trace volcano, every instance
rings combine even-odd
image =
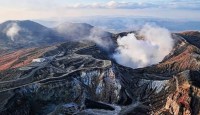
[[[112,40],[113,46],[109,50],[103,48],[98,44],[93,41],[85,39],[77,40],[74,41],[66,39],[62,41],[62,43],[57,42],[53,45],[39,46],[23,48],[7,53],[3,53],[0,57],[0,115],[36,115],[34,114],[42,115],[70,114],[87,115],[145,115],[169,115],[189,114],[196,115],[200,114],[200,51],[199,47],[200,32],[191,32],[177,33],[172,33],[172,37],[176,42],[171,52],[160,62],[156,64],[141,68],[134,69],[118,64],[111,56],[115,51],[117,44],[116,40],[119,36],[121,37],[126,36],[129,32],[114,34],[109,33],[109,37],[105,38]],[[39,27],[44,31],[49,30],[42,26]],[[56,32],[52,29],[59,36],[63,36],[63,33]],[[92,26],[86,26],[87,31]],[[29,25],[25,24],[24,28]],[[103,37],[101,39],[105,40]]]

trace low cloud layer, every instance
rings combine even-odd
[[[67,8],[98,8],[115,9],[136,9],[153,8],[167,8],[178,9],[182,9],[199,10],[200,8],[199,9],[200,2],[198,1],[196,1],[192,0],[194,1],[178,0],[171,0],[173,1],[165,2],[124,2],[110,1],[106,3],[97,3],[99,2],[88,4],[82,4],[80,3],[72,5],[68,5]]]
[[[16,36],[18,36],[19,32],[21,29],[18,25],[17,23],[13,23],[10,25],[9,26],[6,31],[6,35],[13,41],[15,40]]]
[[[165,1],[161,0],[149,1],[145,0],[141,1],[137,0],[138,1],[124,0],[123,1],[117,0],[111,0],[113,1],[108,0],[100,1],[101,0],[96,1],[92,0],[80,0],[76,1],[60,0],[20,0],[20,2],[12,0],[0,0],[1,8],[0,7],[1,22],[11,19],[15,20],[40,19],[61,20],[64,18],[78,17],[89,16],[142,16],[146,16],[164,18],[181,19],[199,20],[200,18],[199,12],[200,8],[200,0],[169,0]]]
[[[163,60],[164,57],[169,54],[173,47],[174,43],[174,42],[169,31],[167,29],[161,28],[157,26],[147,25],[146,25],[140,30],[139,35],[139,36],[143,36],[143,38],[142,40],[138,40],[135,35],[134,33],[129,34],[126,36],[117,39],[117,42],[119,46],[116,51],[116,52],[113,56],[113,58],[120,64],[129,67],[133,68],[137,68],[144,67],[150,65],[155,64]]]
[[[157,7],[157,5],[155,4],[149,3],[145,3],[129,2],[122,2],[110,1],[106,3],[100,3],[84,4],[79,4],[69,5],[66,7],[71,8],[104,8],[119,9],[133,9],[142,8],[146,8]]]

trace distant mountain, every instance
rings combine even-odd
[[[63,23],[54,28],[55,32],[56,31],[67,39],[74,39],[72,40],[81,39],[87,39],[87,37],[98,37],[98,36],[102,37],[107,36],[111,36],[111,33],[104,31],[98,28],[85,23]]]
[[[79,39],[86,40],[90,40],[94,39],[95,41],[95,37],[102,37],[102,38],[106,37],[106,38],[111,36],[112,34],[110,33],[97,28],[85,23],[65,23],[61,24],[54,28],[49,28],[44,26],[40,24],[29,20],[24,20],[26,21],[7,21],[1,24],[0,25],[0,52],[3,52],[8,49],[12,49],[28,47],[40,46],[45,45],[49,45],[49,44],[62,42],[68,40],[81,40]]]
[[[0,44],[2,49],[4,49],[8,48],[8,49],[24,47],[37,46],[59,42],[65,40],[54,31],[53,30],[46,27],[35,22],[27,20],[23,21],[7,21],[1,24],[0,25],[0,39],[1,43]]]

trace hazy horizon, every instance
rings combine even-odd
[[[169,19],[194,20],[198,21],[200,18],[199,11],[200,13],[200,1],[192,0],[170,0],[166,1],[158,0],[152,0],[151,2],[147,0],[122,0],[124,1],[116,0],[83,0],[85,1],[77,0],[51,0],[50,2],[47,0],[22,0],[18,1],[8,0],[0,0],[1,7],[0,8],[0,13],[1,17],[0,22],[3,22],[7,20],[55,20],[59,21],[65,18],[94,17],[98,16],[102,16],[118,17],[116,16],[125,17],[129,16],[142,17],[166,18]]]
[[[122,0],[124,1],[116,0],[80,0],[50,0],[52,1],[44,0],[20,0],[20,2],[11,0],[1,0],[0,14],[1,15],[0,24],[8,20],[31,20],[39,23],[43,25],[51,28],[56,26],[65,22],[86,23],[94,26],[99,27],[107,31],[114,32],[130,31],[135,30],[142,27],[145,23],[155,24],[162,27],[166,28],[172,31],[200,30],[200,14],[199,16],[200,8],[200,1],[192,0],[170,0],[166,1],[160,0],[151,0],[153,1],[145,0]]]

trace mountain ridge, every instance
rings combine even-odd
[[[4,22],[0,25],[0,38],[1,44],[0,42],[0,47],[2,51],[6,49],[9,50],[25,48],[32,47],[37,47],[43,45],[48,45],[61,42],[82,39],[80,40],[88,39],[92,39],[88,37],[92,37],[111,36],[111,33],[95,28],[95,27],[85,23],[64,23],[57,26],[58,27],[50,28],[46,27],[38,23],[34,22],[30,20],[26,20],[22,21],[18,20],[12,20]]]

